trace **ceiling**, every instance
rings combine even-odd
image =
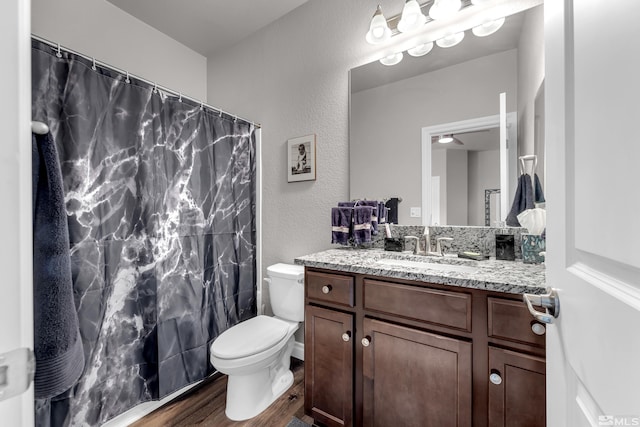
[[[290,12],[309,0],[271,0],[267,1],[245,0],[184,0],[180,1],[170,0],[107,0],[114,5],[188,47],[205,56],[210,56],[214,52],[233,45]]]

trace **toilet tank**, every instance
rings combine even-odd
[[[280,263],[267,267],[267,273],[269,280],[269,293],[272,310],[275,316],[288,320],[301,322],[304,321],[304,266]]]

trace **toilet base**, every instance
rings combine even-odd
[[[255,417],[262,412],[292,386],[294,378],[290,368],[290,359],[294,343],[293,335],[273,365],[247,375],[228,375],[227,394],[225,413],[230,420],[241,421]]]

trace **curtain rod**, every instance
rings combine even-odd
[[[168,94],[179,98],[180,100],[185,99],[189,100],[197,104],[200,104],[201,108],[207,108],[218,113],[220,115],[225,114],[230,117],[234,117],[234,121],[239,119],[253,125],[257,128],[261,128],[261,124],[252,121],[230,113],[217,107],[208,104],[201,101],[160,85],[156,83],[132,74],[126,71],[83,54],[41,37],[31,33],[31,38],[48,45],[53,49],[59,53],[63,51],[67,52],[85,59],[102,68],[114,71],[124,76],[138,80],[152,86],[156,89],[160,90]]]

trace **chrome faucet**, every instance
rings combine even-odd
[[[415,240],[415,244],[413,252],[414,255],[424,255],[425,251],[422,247],[421,242],[421,238],[416,236],[405,236],[404,239],[405,241],[410,240]]]

